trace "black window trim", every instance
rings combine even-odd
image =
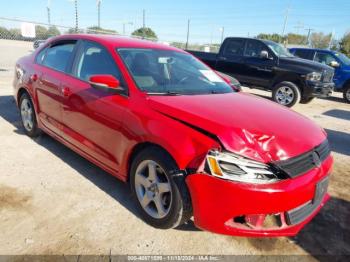
[[[76,46],[77,48],[75,51],[74,55],[72,56],[73,60],[71,61],[70,72],[69,76],[70,76],[78,80],[88,84],[90,85],[89,81],[80,78],[76,76],[74,71],[76,66],[77,66],[78,58],[81,53],[83,47],[83,43],[85,42],[89,42],[94,44],[100,47],[106,51],[117,68],[121,75],[122,79],[118,79],[121,81],[119,82],[123,82],[125,86],[121,86],[126,90],[121,91],[119,90],[113,90],[113,94],[117,94],[122,96],[126,98],[129,98],[130,94],[128,85],[122,72],[109,51],[106,47],[96,41],[84,39],[80,39]]]

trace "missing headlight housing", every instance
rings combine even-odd
[[[287,177],[282,171],[272,165],[252,160],[232,153],[226,152],[220,152],[216,150],[212,150],[208,152],[206,160],[206,171],[212,175],[224,179],[240,182],[259,184],[263,184],[274,183],[279,181]]]

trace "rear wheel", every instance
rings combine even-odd
[[[179,169],[173,159],[164,151],[156,147],[149,147],[140,152],[133,161],[130,172],[130,182],[132,191],[138,207],[143,218],[148,224],[155,227],[164,229],[177,227],[190,219],[192,215],[192,208],[189,193],[184,180],[177,180],[171,172]]]
[[[291,107],[300,102],[301,98],[301,93],[299,89],[294,83],[286,81],[285,81],[276,85],[273,89],[272,95],[272,99],[279,104],[289,107]]]
[[[30,97],[27,93],[23,93],[20,98],[19,106],[22,123],[25,132],[28,136],[32,137],[36,137],[40,135],[41,133],[39,128],[38,128],[35,111],[34,106]]]
[[[345,101],[348,103],[350,103],[350,84],[346,86],[343,92],[343,96]]]

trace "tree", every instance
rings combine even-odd
[[[312,33],[310,38],[312,47],[315,48],[326,48],[328,47],[331,40],[331,34],[327,34],[327,35],[322,32],[314,32],[316,33]]]
[[[59,30],[58,30],[56,26],[50,26],[48,30],[47,29],[47,34],[48,38],[51,37],[56,36],[61,34]]]
[[[87,28],[87,33],[90,34],[118,34],[117,31],[109,29],[105,29],[97,26],[92,26]]]
[[[48,31],[46,27],[39,25],[37,25],[35,26],[36,38],[43,40],[46,40],[48,37]]]
[[[350,56],[350,32],[346,34],[345,34],[342,39],[341,39],[339,44],[340,50],[340,51],[348,56]]]
[[[5,39],[9,37],[9,31],[4,27],[0,27],[0,39]]]
[[[307,44],[307,37],[304,35],[297,34],[291,33],[290,32],[287,36],[287,38],[288,44],[305,45]]]
[[[83,33],[85,32],[81,29],[77,29],[79,30],[77,32],[75,28],[68,28],[70,29],[66,31],[66,34],[74,34],[79,33]]]
[[[159,39],[158,38],[156,34],[151,28],[147,27],[143,28],[143,27],[134,31],[131,35],[133,36],[145,38],[155,40]]]
[[[9,32],[9,39],[14,39],[19,40],[23,38],[21,34],[21,33],[20,29],[14,28],[15,29],[10,29]]]
[[[272,34],[266,34],[262,33],[257,36],[258,39],[262,39],[269,40],[280,43],[285,41],[285,37],[283,37],[283,36],[276,33]]]

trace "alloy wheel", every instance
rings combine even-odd
[[[172,201],[172,194],[170,181],[165,172],[155,161],[149,160],[143,160],[139,165],[136,170],[135,177],[135,187],[136,193],[138,200],[145,212],[149,215],[154,218],[159,219],[163,218],[169,213]]]
[[[31,132],[34,126],[34,117],[33,115],[34,111],[30,102],[27,98],[24,98],[21,103],[20,109],[21,111],[21,116],[24,128],[29,132]]]
[[[276,92],[276,99],[279,104],[284,105],[288,105],[293,102],[295,95],[293,91],[290,87],[286,86],[282,86],[278,88]]]

